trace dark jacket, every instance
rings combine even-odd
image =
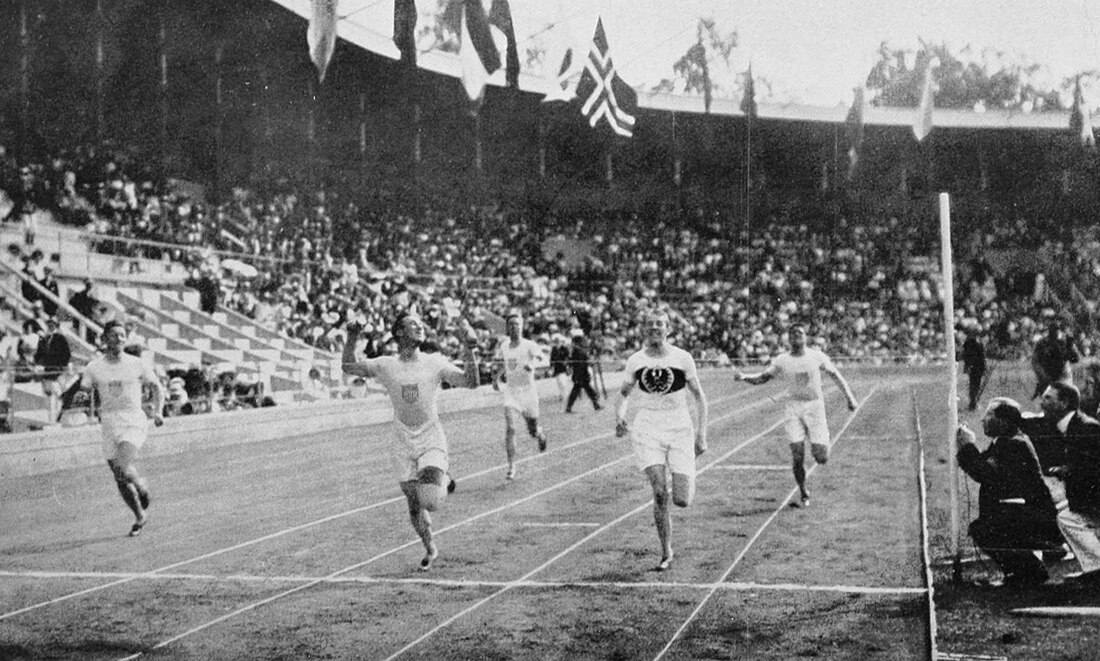
[[[580,343],[575,343],[570,354],[570,369],[571,379],[573,383],[586,384],[591,382],[591,372],[589,368],[590,362],[589,354],[585,347]]]
[[[997,530],[1000,542],[1019,548],[1047,549],[1062,543],[1056,520],[1056,507],[1040,472],[1039,461],[1029,440],[1023,433],[1008,437],[998,437],[982,452],[972,443],[963,443],[958,452],[959,467],[979,485],[979,520],[987,530]]]
[[[60,332],[56,331],[46,335],[39,340],[35,355],[35,363],[43,367],[45,377],[51,379],[57,378],[71,362],[71,349],[67,340]]]
[[[983,344],[975,337],[969,335],[963,343],[961,359],[964,365],[964,369],[967,374],[982,373],[986,370],[986,363],[985,350]]]
[[[1053,518],[1056,512],[1050,493],[1042,478],[1039,461],[1030,441],[1023,433],[1014,436],[997,438],[982,452],[974,444],[966,443],[961,446],[958,453],[959,466],[969,476],[981,485],[979,492],[979,516],[986,516],[1002,508],[1005,500],[1023,499],[1028,507]]]
[[[1065,467],[1063,474],[1069,507],[1072,511],[1093,514],[1100,514],[1100,421],[1077,411],[1070,420],[1065,436]]]
[[[1052,469],[1061,467],[1065,465],[1065,439],[1057,427],[1057,421],[1050,420],[1046,415],[1034,416],[1025,413],[1021,429],[1029,438],[1039,461],[1040,467],[1044,475],[1050,475]]]

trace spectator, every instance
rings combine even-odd
[[[573,385],[567,400],[565,412],[572,413],[572,407],[582,392],[588,396],[592,403],[595,410],[599,411],[602,407],[599,402],[598,396],[592,385],[592,368],[587,346],[587,341],[584,335],[578,332],[573,338],[573,345],[570,355],[569,369]]]
[[[72,355],[68,341],[61,332],[58,320],[51,316],[46,322],[46,332],[39,340],[35,353],[35,363],[42,367],[42,377],[44,382],[55,383],[68,368]]]
[[[1048,323],[1047,334],[1036,343],[1032,357],[1032,365],[1036,378],[1036,386],[1032,396],[1032,400],[1042,394],[1050,384],[1055,382],[1072,383],[1072,372],[1069,364],[1079,362],[1080,355],[1073,339],[1065,334],[1059,321],[1053,320]]]
[[[93,320],[96,316],[100,301],[93,295],[93,281],[87,277],[83,281],[83,289],[73,294],[69,299],[70,306],[87,320]],[[86,341],[94,345],[98,335],[89,327],[86,331],[85,336]],[[73,319],[74,331],[79,332],[80,325],[83,320]]]
[[[963,363],[964,372],[968,375],[968,410],[975,411],[982,387],[982,381],[987,369],[984,345],[982,341],[980,326],[975,325],[969,327],[964,331],[965,339],[962,345],[962,350],[960,358]]]
[[[973,432],[963,424],[957,432],[959,467],[972,479],[979,483],[979,517],[970,524],[969,532],[975,543],[998,564],[1004,575],[1004,585],[1027,585],[1043,583],[1048,579],[1048,572],[1031,550],[1047,550],[1061,546],[1062,539],[1055,521],[1055,505],[1042,479],[1037,456],[1029,440],[1020,430],[1022,416],[1018,403],[1008,398],[996,398],[989,403],[982,419],[983,432],[994,441],[982,452],[977,448]]]
[[[1058,508],[1057,523],[1083,571],[1073,579],[1091,585],[1100,585],[1100,471],[1100,421],[1079,412],[1080,396],[1076,386],[1056,381],[1043,392],[1043,411],[1053,420],[1057,420],[1057,429],[1064,438],[1064,464],[1052,471],[1065,484],[1066,506]]]
[[[552,337],[552,346],[549,357],[550,375],[555,381],[558,389],[560,401],[565,401],[567,392],[566,385],[569,379],[568,373],[569,369],[570,351],[567,338],[556,331]]]

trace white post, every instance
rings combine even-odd
[[[954,295],[952,247],[950,232],[950,194],[941,192],[939,196],[939,207],[941,242],[941,267],[943,276],[944,324],[947,358],[946,363],[949,377],[948,410],[948,475],[950,499],[950,523],[951,527],[950,548],[957,579],[960,567],[959,546],[959,522],[956,433],[958,426],[958,384],[956,363]]]

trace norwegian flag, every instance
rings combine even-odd
[[[586,64],[576,89],[576,98],[583,99],[582,112],[588,119],[590,126],[595,127],[601,118],[606,120],[611,129],[617,134],[626,137],[632,137],[637,106],[637,96],[634,90],[618,76],[612,62],[601,18],[598,21]]]

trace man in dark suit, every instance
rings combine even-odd
[[[959,467],[972,479],[979,483],[979,517],[969,525],[969,533],[977,545],[996,562],[1003,572],[1005,585],[1041,584],[1047,580],[1048,574],[1041,561],[1033,555],[1033,550],[1047,550],[1061,546],[1062,541],[1056,521],[1055,505],[1040,473],[1039,462],[1029,440],[1020,430],[1022,419],[1019,403],[999,396],[990,402],[982,418],[983,432],[994,441],[983,451],[975,445],[975,434],[963,424],[957,432]]]
[[[1100,586],[1100,422],[1079,410],[1080,396],[1078,389],[1070,384],[1056,382],[1049,385],[1042,395],[1041,404],[1046,419],[1053,423],[1063,439],[1061,448],[1062,464],[1048,469],[1049,473],[1063,481],[1066,501],[1058,504],[1057,523],[1081,567],[1082,573],[1074,578],[1079,581]]]
[[[963,363],[964,371],[968,376],[968,410],[972,411],[976,410],[977,403],[981,390],[981,384],[987,368],[985,352],[985,348],[981,340],[981,327],[976,325],[965,329],[965,339],[963,343],[960,359]]]

